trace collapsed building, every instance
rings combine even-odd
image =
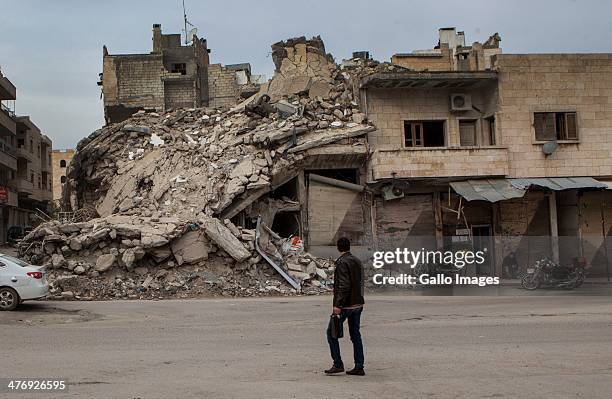
[[[328,245],[337,238],[345,215],[328,213],[334,226],[319,233],[316,224],[324,221],[309,220],[308,214],[323,212],[330,193],[337,192],[352,203],[364,186],[345,181],[358,177],[353,170],[364,169],[368,153],[365,136],[375,128],[366,121],[353,94],[353,75],[341,71],[328,54],[320,38],[308,39],[300,38],[275,44],[273,50],[277,69],[274,78],[248,99],[231,107],[182,108],[166,112],[139,111],[127,120],[104,127],[80,142],[68,168],[63,197],[64,205],[74,212],[68,220],[53,220],[38,227],[21,242],[21,255],[33,262],[47,263],[59,276],[55,283],[63,292],[73,293],[76,288],[81,296],[117,296],[134,295],[145,287],[150,295],[164,295],[163,290],[174,286],[157,284],[160,279],[167,283],[168,269],[176,268],[189,273],[206,272],[198,278],[191,274],[171,283],[183,288],[196,279],[213,290],[216,284],[236,295],[249,295],[265,292],[288,292],[329,289],[333,270],[332,262],[310,255],[302,250],[308,241]],[[273,283],[269,275],[257,279],[263,265],[276,277]],[[125,281],[126,273],[134,277],[139,283]],[[313,199],[307,208],[308,196]]]
[[[107,126],[80,142],[70,167],[63,201],[78,215],[95,215],[90,221],[66,223],[51,221],[31,233],[21,245],[23,257],[59,265],[59,270],[97,282],[96,276],[138,271],[140,282],[130,282],[137,289],[165,280],[169,269],[190,272],[171,287],[187,287],[190,281],[204,280],[211,287],[231,286],[232,294],[252,295],[264,292],[325,289],[330,283],[335,242],[341,235],[351,239],[353,251],[365,260],[376,250],[407,248],[453,248],[467,242],[486,252],[486,263],[465,271],[469,275],[509,277],[503,267],[506,257],[515,254],[522,270],[544,255],[559,260],[582,258],[591,265],[590,276],[609,276],[610,188],[612,165],[610,153],[612,58],[609,54],[502,54],[497,33],[480,45],[465,46],[463,34],[443,28],[437,48],[381,63],[371,60],[367,52],[354,53],[354,58],[336,65],[319,38],[297,38],[274,44],[272,58],[276,67],[274,78],[260,87],[258,93],[243,101],[237,94],[233,106],[199,107],[154,112],[143,110],[124,122]]]

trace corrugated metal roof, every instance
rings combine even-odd
[[[496,202],[509,199],[523,197],[525,193],[525,190],[515,188],[511,185],[509,180],[505,179],[484,179],[480,180],[469,180],[449,183],[454,190],[468,201],[481,200],[492,202]]]
[[[533,186],[549,188],[549,189],[557,191],[569,189],[592,188],[607,188],[607,185],[600,182],[591,177],[568,177],[564,178],[531,178],[509,179],[513,186],[520,189],[527,189]]]
[[[542,187],[557,191],[569,189],[594,188],[605,188],[610,189],[612,186],[612,182],[604,183],[598,181],[590,177],[573,177],[571,178],[532,178],[510,179],[492,179],[470,180],[449,183],[452,188],[460,195],[468,201],[480,200],[492,202],[496,202],[504,200],[523,197],[526,191],[531,187]]]

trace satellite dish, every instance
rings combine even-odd
[[[186,37],[186,40],[188,43],[193,41],[194,36],[197,34],[197,28],[193,28],[187,33]]]
[[[558,145],[557,141],[555,140],[547,142],[543,145],[542,150],[545,155],[551,155],[557,149]]]

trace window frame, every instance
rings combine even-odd
[[[435,118],[431,119],[402,119],[402,143],[404,149],[440,149],[448,147],[448,119],[442,118]],[[425,146],[424,143],[425,139],[424,132],[424,123],[432,123],[430,122],[442,123],[442,131],[444,144],[441,146]],[[414,145],[410,146],[405,143],[407,143],[406,124],[411,124],[411,130],[412,142],[415,143],[415,126],[420,126],[420,145]]]
[[[555,139],[557,143],[567,144],[578,143],[580,142],[580,133],[578,113],[576,109],[556,109],[552,110],[531,110],[531,119],[533,131],[533,144],[543,144],[554,139],[550,139],[538,138],[538,133],[536,123],[536,114],[553,114],[552,118],[555,135]],[[575,138],[567,138],[568,115],[570,114],[574,116],[574,122]],[[562,138],[557,133],[557,125],[558,117],[562,114],[564,123],[561,132]]]

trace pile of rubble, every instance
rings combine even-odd
[[[68,170],[63,203],[72,210],[93,209],[98,216],[90,220],[49,221],[34,229],[20,244],[20,256],[36,264],[47,264],[56,294],[66,298],[147,298],[209,294],[249,296],[267,294],[313,293],[329,290],[333,273],[333,262],[306,254],[299,236],[281,237],[272,230],[273,206],[291,204],[290,199],[274,200],[265,196],[292,177],[307,163],[312,151],[329,145],[366,146],[365,134],[374,130],[360,110],[353,92],[354,74],[339,68],[325,51],[322,40],[300,38],[274,44],[273,58],[277,68],[274,78],[260,88],[260,92],[232,108],[211,109],[207,108],[169,110],[164,113],[140,111],[124,122],[104,127],[81,141]],[[258,208],[262,209],[254,226],[240,226],[230,220],[246,210]],[[356,63],[360,70],[377,68]]]

